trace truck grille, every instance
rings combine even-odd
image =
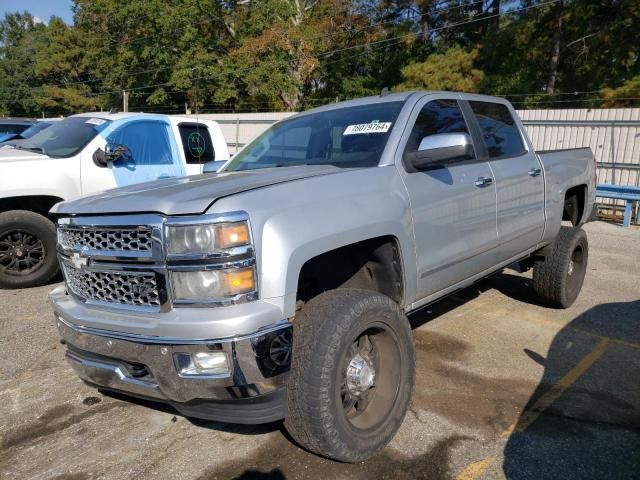
[[[63,248],[74,249],[86,248],[97,251],[149,252],[152,252],[152,233],[150,229],[141,228],[131,229],[121,229],[117,228],[109,229],[99,229],[87,228],[83,229],[58,227],[58,241]]]
[[[77,269],[63,260],[62,265],[65,278],[68,288],[76,295],[87,300],[115,303],[126,305],[160,308],[160,303],[159,291],[155,274],[151,272],[137,272],[133,273],[102,271],[85,271]]]

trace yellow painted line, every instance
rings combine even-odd
[[[534,422],[544,410],[545,410],[553,403],[573,384],[604,354],[611,341],[603,337],[593,350],[581,359],[579,363],[553,385],[536,402],[533,406],[522,414],[517,422],[513,424],[501,434],[502,438],[508,437],[512,432],[517,431],[521,432]]]
[[[479,478],[493,463],[496,459],[496,457],[489,457],[482,460],[473,463],[467,466],[456,478],[456,480],[475,480]]]

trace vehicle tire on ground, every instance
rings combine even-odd
[[[41,285],[52,279],[58,270],[58,264],[56,256],[56,229],[54,223],[44,216],[31,211],[19,210],[14,210],[0,213],[0,288],[23,288]]]
[[[556,308],[568,308],[573,304],[580,292],[586,272],[588,260],[588,243],[586,233],[580,227],[570,227],[562,226],[554,243],[544,253],[544,258],[535,262],[533,273],[533,286],[538,299],[544,304]]]
[[[396,433],[404,418],[409,405],[415,380],[415,358],[414,343],[409,321],[399,306],[388,297],[376,292],[356,289],[338,289],[322,293],[308,302],[296,316],[294,323],[294,335],[291,371],[288,382],[288,416],[285,421],[286,430],[303,447],[317,454],[345,462],[363,461],[383,449]]]

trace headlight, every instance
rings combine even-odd
[[[250,237],[248,225],[246,221],[241,222],[201,224],[193,225],[169,225],[167,230],[168,246],[168,254],[207,254],[212,252],[250,244]]]
[[[175,301],[205,301],[223,298],[251,292],[255,290],[255,275],[253,266],[247,268],[215,270],[179,271],[172,272],[172,279]]]

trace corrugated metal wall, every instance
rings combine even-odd
[[[594,154],[598,163],[598,182],[640,186],[640,108],[632,109],[586,109],[564,110],[526,110],[518,112],[536,149],[541,150],[583,147],[590,147]],[[550,125],[527,125],[528,121],[543,122],[554,122]],[[561,122],[585,122],[584,126],[572,123],[565,125],[557,124]],[[586,122],[597,123],[590,125]]]

